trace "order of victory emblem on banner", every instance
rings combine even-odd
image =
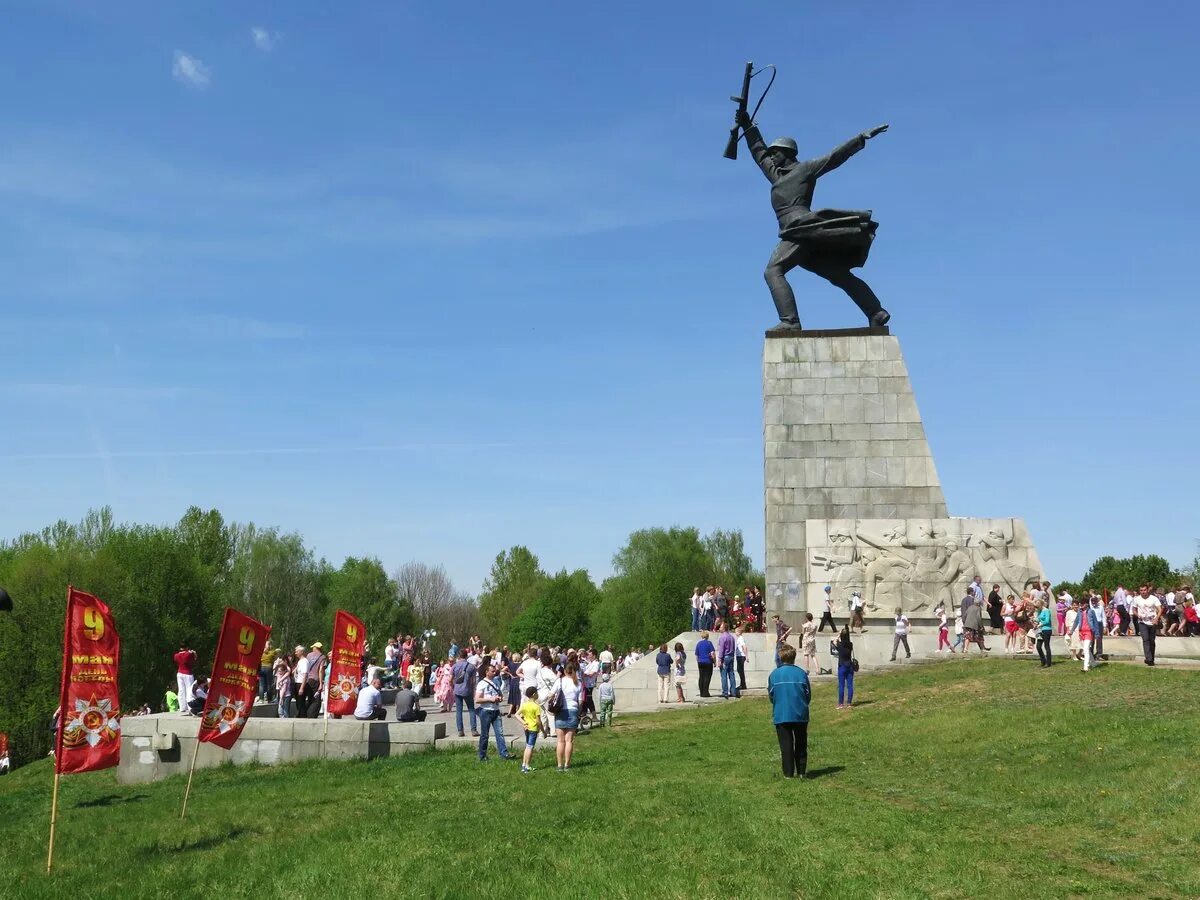
[[[55,746],[56,772],[61,775],[102,769],[118,765],[120,757],[120,709],[118,695],[118,672],[120,641],[108,606],[97,598],[73,588],[68,589],[67,611],[64,632],[64,653],[60,699],[60,717]]]
[[[233,609],[226,608],[198,735],[199,742],[209,742],[229,750],[237,740],[252,710],[258,686],[258,674],[261,655],[271,628]]]
[[[339,609],[335,615],[333,638],[330,657],[331,665],[327,711],[336,715],[352,715],[356,708],[361,678],[366,629],[362,621],[345,611]]]

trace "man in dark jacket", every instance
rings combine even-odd
[[[874,326],[884,326],[891,318],[870,287],[849,270],[865,263],[877,225],[868,211],[822,209],[814,212],[811,203],[818,178],[836,168],[865,147],[866,141],[886,131],[887,125],[878,126],[851,139],[824,156],[799,162],[797,144],[793,138],[780,138],[768,146],[747,113],[742,111],[737,122],[743,128],[751,155],[772,185],[771,200],[778,219],[780,240],[767,265],[765,276],[780,318],[776,331],[797,331],[801,329],[794,294],[785,276],[792,268],[801,267],[824,278],[847,293]]]

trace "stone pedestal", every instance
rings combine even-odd
[[[1019,593],[1025,582],[1041,575],[1040,564],[1021,520],[950,519],[899,344],[885,327],[767,336],[763,358],[767,605],[795,624],[805,610],[818,612],[824,585],[832,584],[838,609],[845,610],[851,590],[861,590],[869,605],[890,615],[896,606],[928,615],[938,598],[956,602],[975,573],[1007,592]]]

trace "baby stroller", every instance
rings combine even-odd
[[[580,717],[578,731],[582,733],[588,731],[593,727],[594,721],[594,703],[590,702],[591,694],[588,688],[581,682],[580,689],[579,705]]]

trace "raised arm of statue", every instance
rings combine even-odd
[[[811,161],[808,165],[812,168],[814,177],[818,177],[836,169],[851,157],[865,147],[866,140],[864,134],[859,134],[836,148],[828,155]]]
[[[744,131],[748,148],[754,160],[769,181],[773,184],[778,180],[778,170],[767,149],[764,139],[756,125],[750,124]]]

